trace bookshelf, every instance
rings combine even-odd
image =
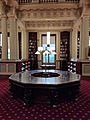
[[[77,58],[79,58],[79,54],[80,46],[80,31],[78,31],[77,44]]]
[[[21,52],[22,48],[22,44],[21,37],[21,32],[18,32],[18,36],[19,48],[19,59],[23,58],[22,57],[21,53],[22,51]]]
[[[38,66],[37,59],[37,55],[35,53],[37,50],[37,32],[29,32],[29,56],[30,64],[30,68],[31,70],[36,69],[37,69],[37,64]]]
[[[66,31],[62,31],[64,32],[61,32],[60,41],[60,69],[63,70],[67,70],[68,68],[69,54],[69,42],[70,36],[70,32]]]

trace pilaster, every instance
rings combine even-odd
[[[23,30],[22,33],[22,46],[21,44],[22,48],[22,59],[28,59],[28,32],[25,30]]]
[[[7,19],[6,15],[3,15],[1,19],[1,24],[2,38],[2,59],[8,59],[8,46],[7,33]]]
[[[72,50],[70,51],[72,51],[71,58],[76,59],[77,59],[77,35],[78,31],[76,27],[74,27],[72,33],[72,43],[71,41],[72,46]]]
[[[9,18],[10,26],[10,59],[15,59],[13,60],[18,59],[17,50],[17,21],[15,17],[14,16],[10,16]]]
[[[81,20],[80,31],[80,42],[81,40],[80,45],[80,59],[85,59],[86,57],[86,49],[88,45],[89,35],[89,17],[88,16],[84,16]]]

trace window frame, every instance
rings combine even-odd
[[[41,37],[41,47],[43,43],[43,37],[45,36],[46,38],[47,34],[42,34]],[[55,53],[56,51],[56,34],[50,34],[50,37],[53,36],[55,37]],[[56,58],[56,54],[54,57],[54,62],[52,62],[48,61],[48,65],[49,64],[55,64]],[[47,62],[43,62],[43,53],[41,57],[42,59],[42,64],[47,64]],[[49,60],[50,55],[48,55],[48,60]]]

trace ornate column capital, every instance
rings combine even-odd
[[[7,14],[8,17],[12,17],[17,18],[17,15],[18,3],[16,0],[1,0],[0,3],[0,12],[3,16],[3,14]]]
[[[17,9],[13,7],[9,7],[9,10],[7,14],[8,18],[13,18],[17,19]]]
[[[0,15],[5,15],[6,14],[5,3],[2,1],[0,1]]]
[[[19,7],[18,1],[16,0],[8,0],[8,1],[7,5],[11,8],[13,8],[18,9]]]

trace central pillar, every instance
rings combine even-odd
[[[7,32],[7,19],[6,15],[3,15],[1,19],[1,23],[2,35],[2,59],[3,59],[7,60],[8,58],[8,45]]]

